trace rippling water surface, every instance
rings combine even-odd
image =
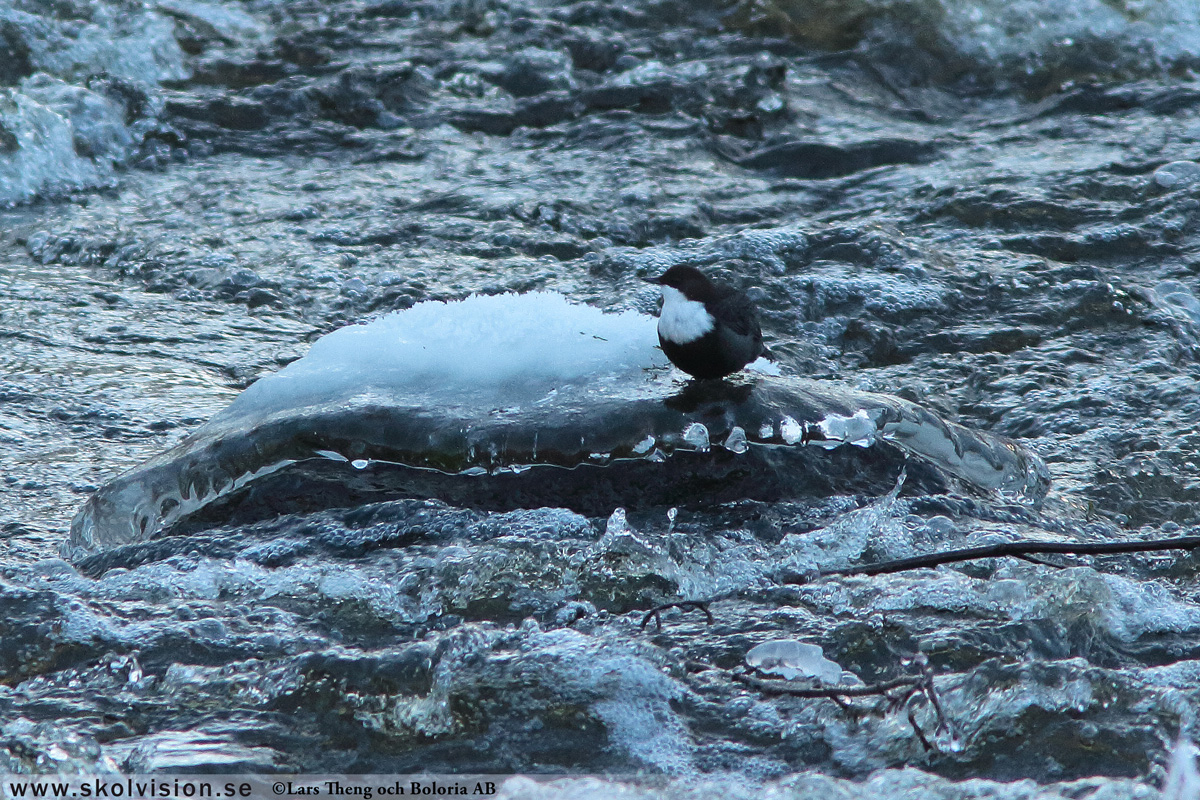
[[[638,2],[153,2],[0,0],[0,771],[417,771],[567,774],[553,783],[511,782],[509,795],[778,797],[1153,797],[1176,737],[1200,735],[1200,610],[1192,554],[982,561],[886,576],[813,578],[819,570],[1021,538],[1094,541],[1185,535],[1200,527],[1199,368],[1200,85],[1194,81],[1200,14],[1184,1],[1031,3],[983,0]],[[676,263],[692,263],[750,292],[784,377],[731,382],[730,395],[697,398],[677,373],[655,372],[685,451],[656,460],[632,411],[615,424],[548,405],[539,430],[606,433],[639,459],[566,447],[578,470],[528,469],[474,476],[504,461],[469,444],[504,408],[458,413],[464,435],[452,476],[326,448],[329,426],[305,445],[326,452],[231,492],[149,536],[72,550],[70,522],[90,498],[120,495],[120,474],[190,441],[249,384],[302,356],[321,334],[427,300],[546,289],[600,309],[653,313],[657,294],[638,279]],[[761,447],[753,425],[738,439],[705,417],[815,379],[844,396],[877,396],[1043,458],[1053,481],[1045,498],[998,493],[910,447]],[[735,679],[752,647],[774,639],[802,639],[866,683],[915,673],[924,654],[950,729],[940,729],[930,703],[904,708],[769,695]],[[711,599],[711,613],[674,609],[642,629],[644,611],[661,602]]]

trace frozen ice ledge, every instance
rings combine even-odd
[[[664,462],[673,452],[722,450],[741,455],[755,448],[895,448],[970,486],[1023,502],[1039,503],[1050,486],[1047,468],[1036,455],[1015,442],[949,422],[904,399],[849,389],[833,383],[749,371],[725,382],[689,383],[656,348],[655,318],[632,312],[608,313],[544,292],[423,303],[372,322],[336,330],[316,342],[308,355],[250,386],[225,410],[178,445],[103,485],[76,515],[64,555],[76,559],[116,546],[147,540],[182,519],[253,482],[302,462],[324,460],[348,480],[378,464],[402,465],[406,469],[462,476],[526,473],[537,482],[549,467],[618,469],[633,462]]]

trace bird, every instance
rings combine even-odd
[[[764,353],[763,339],[756,308],[745,293],[712,281],[699,270],[689,265],[675,265],[658,277],[643,280],[661,286],[663,302],[657,327],[660,347],[676,367],[698,379],[718,379],[739,371]]]

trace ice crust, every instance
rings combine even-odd
[[[656,320],[634,312],[606,313],[589,306],[569,303],[564,296],[549,291],[516,295],[473,296],[457,302],[425,302],[364,324],[346,326],[319,339],[304,358],[253,384],[230,406],[229,415],[261,416],[306,405],[327,402],[375,388],[382,392],[428,398],[431,403],[458,404],[484,397],[486,403],[531,403],[552,399],[552,393],[568,384],[601,384],[621,376],[637,379],[644,370],[665,369],[669,362],[657,348]]]
[[[976,487],[1037,503],[1049,488],[1046,467],[1036,456],[1012,441],[958,426],[900,398],[848,389],[833,383],[752,373],[718,384],[686,382],[657,349],[654,318],[632,312],[607,313],[547,292],[424,303],[368,323],[336,330],[315,343],[308,355],[252,385],[223,412],[175,447],[108,483],[77,513],[64,554],[74,559],[114,546],[147,540],[180,518],[258,478],[305,459],[328,459],[362,469],[377,461],[464,475],[522,471],[540,465],[612,464],[624,459],[662,460],[674,450],[746,452],[751,445],[836,447],[848,443],[865,449],[882,440]]]
[[[826,658],[821,647],[813,644],[789,639],[774,639],[755,646],[746,655],[747,664],[765,674],[779,676],[789,680],[800,678],[815,678],[825,685],[836,685],[842,681],[842,669],[838,664]]]

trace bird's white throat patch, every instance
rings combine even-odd
[[[685,344],[695,340],[710,332],[714,326],[714,319],[707,311],[702,302],[690,300],[681,292],[673,287],[662,286],[664,301],[658,324],[658,332],[663,339],[678,344]]]

